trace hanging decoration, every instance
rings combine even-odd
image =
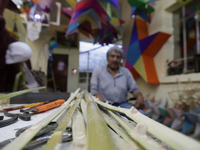
[[[138,15],[139,16],[143,19],[148,22],[150,22],[148,16],[148,14],[152,13],[153,11],[154,13],[154,9],[151,5],[152,2],[159,1],[157,0],[128,0],[128,1],[131,6],[131,18],[133,18]]]
[[[60,12],[61,4],[56,1],[58,0],[31,0],[27,1],[23,1],[22,5],[21,6],[21,10],[23,14],[26,14],[24,18],[27,21],[25,22],[31,21],[35,22],[39,22],[43,23],[47,25],[50,24],[59,26],[60,24]],[[57,18],[56,22],[51,22],[50,19],[50,13],[52,10],[55,5],[57,8]]]
[[[154,62],[154,57],[156,54],[171,35],[161,32],[159,32],[149,36],[148,34],[146,22],[140,19],[136,18],[134,24],[131,37],[130,42],[128,46],[124,46],[124,54],[126,58],[126,63],[125,67],[129,69],[131,72],[134,78],[138,77],[139,75],[148,83],[160,84],[159,83],[159,82]]]
[[[73,13],[73,8],[69,7],[64,7],[62,8],[61,9],[61,14],[68,19],[71,19],[71,17]]]
[[[78,2],[77,2],[74,8],[73,14],[71,14],[67,8],[63,8],[61,13],[67,17],[71,16],[71,18],[68,29],[67,30],[67,35],[71,34],[78,31],[82,33],[84,35],[88,37],[92,36],[94,40],[94,44],[98,42],[103,45],[104,43],[108,44],[113,42],[115,40],[113,39],[118,39],[118,33],[119,35],[120,26],[125,22],[120,19],[116,17],[112,17],[111,12],[110,4],[114,5],[115,7],[119,8],[118,1],[116,0],[95,0],[97,1],[91,0],[86,0]],[[73,9],[74,3],[75,1],[71,0],[67,0],[67,1]]]

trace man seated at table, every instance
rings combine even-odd
[[[107,59],[108,65],[95,68],[92,75],[91,82],[91,88],[90,90],[91,94],[98,98],[100,101],[105,102],[107,101],[114,106],[118,107],[118,106],[129,109],[133,106],[127,102],[127,93],[129,92],[133,94],[133,95],[136,99],[135,108],[137,108],[140,112],[144,114],[144,111],[142,110],[144,106],[144,102],[143,97],[139,89],[136,84],[135,80],[134,80],[132,75],[129,70],[123,67],[121,67],[121,62],[123,51],[123,50],[116,46],[114,46],[107,51]]]

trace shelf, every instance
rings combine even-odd
[[[200,82],[200,73],[189,73],[191,74],[186,74],[176,75],[168,76],[159,78],[160,83],[163,84],[172,83],[176,83],[177,81],[182,82],[189,82],[187,81],[196,82]]]

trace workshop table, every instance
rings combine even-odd
[[[70,94],[68,93],[28,93],[26,94],[14,97],[10,99],[10,106],[8,107],[14,107],[32,103],[41,102],[53,99],[63,99],[67,100],[69,98]],[[53,109],[52,109],[42,113],[36,114],[31,115],[31,120],[29,121],[24,121],[20,119],[18,119],[18,121],[10,125],[0,128],[0,142],[11,138],[15,138],[16,137],[15,134],[16,133],[18,129],[31,125],[35,124],[55,111],[60,107],[58,107]],[[60,145],[61,149],[67,146],[68,149],[72,149],[73,147],[71,146],[73,146],[72,142],[67,142]],[[12,110],[14,111],[10,111],[10,113],[20,113],[20,111],[18,110]],[[1,117],[2,115],[4,116],[4,120],[8,119],[11,117],[7,117],[2,113],[0,113]],[[38,150],[42,148],[45,144],[44,145],[34,149]],[[59,115],[58,117],[53,120],[53,121],[60,117]]]

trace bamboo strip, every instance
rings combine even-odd
[[[73,150],[85,150],[86,148],[86,129],[82,114],[81,114],[79,110],[77,109],[74,114],[73,117],[72,122],[73,122],[72,126],[73,138]]]
[[[86,100],[85,102],[83,98],[81,101],[81,107],[82,113],[84,117],[85,123],[87,120],[87,103]]]
[[[146,129],[141,127],[140,125],[137,125],[136,129],[134,126],[128,126],[127,124],[128,122],[125,123],[126,120],[122,120],[119,116],[115,115],[112,111],[108,110],[109,113],[120,123],[131,137],[141,145],[144,149],[151,150],[162,150],[166,149],[164,148],[160,145],[154,140],[150,138],[146,135]],[[137,129],[138,126],[138,131]]]
[[[14,97],[20,95],[33,91],[43,89],[47,87],[44,86],[42,87],[41,87],[29,89],[19,91],[10,93],[8,94],[2,95],[0,96],[0,100],[1,100]]]
[[[112,129],[109,129],[109,131],[113,140],[115,145],[116,145],[117,150],[135,150],[133,146],[132,148],[131,145],[125,141],[125,140],[120,137],[119,136],[119,135],[115,133]]]
[[[56,148],[57,143],[61,143],[62,139],[62,136],[65,131],[68,124],[71,118],[74,113],[80,102],[80,98],[79,97],[77,101],[76,99],[76,101],[70,108],[66,114],[63,118],[59,125],[53,133],[54,134],[52,134],[50,139],[46,145],[43,150],[54,150],[55,146]]]
[[[98,107],[95,102],[88,102],[87,107],[87,150],[115,150],[116,148],[114,144],[113,140],[109,132],[108,128],[104,119]]]
[[[130,137],[127,133],[128,132],[126,132],[120,127],[116,124],[116,121],[111,118],[112,117],[107,114],[107,112],[106,114],[103,110],[102,113],[108,125],[120,136],[133,148],[131,149],[138,150],[142,150],[144,149]]]
[[[98,98],[93,97],[94,101],[100,105],[108,109],[122,113],[126,114],[126,115],[137,123],[144,123],[147,127],[147,131],[154,135],[157,138],[164,142],[169,146],[174,149],[180,150],[199,150],[200,148],[200,143],[197,141],[184,135],[165,126],[151,119],[144,115],[139,112],[133,106],[131,109],[127,109],[115,107],[108,104],[102,102],[97,99]],[[191,144],[186,144],[189,143]]]

